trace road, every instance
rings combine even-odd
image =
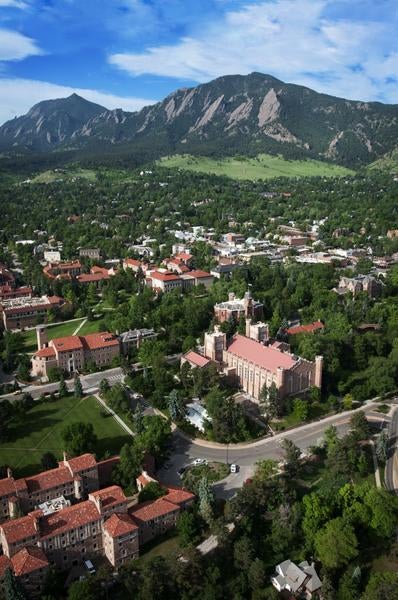
[[[350,411],[329,417],[317,422],[307,424],[290,431],[279,433],[274,436],[246,444],[225,445],[206,442],[201,440],[191,441],[183,434],[177,430],[173,435],[173,448],[171,456],[165,467],[158,472],[159,479],[166,484],[175,485],[182,484],[177,471],[182,467],[191,464],[195,458],[203,458],[210,462],[234,463],[239,465],[239,473],[231,474],[223,480],[214,485],[214,489],[217,496],[226,499],[231,498],[253,472],[257,461],[266,458],[281,461],[284,455],[279,442],[286,438],[291,440],[303,451],[310,447],[319,443],[328,427],[334,424],[340,436],[348,432],[350,418],[354,411]],[[362,408],[370,421],[386,421],[386,416],[374,411],[375,403],[370,403]]]
[[[80,377],[84,393],[93,393],[98,391],[101,380],[105,378],[109,381],[110,385],[114,385],[123,381],[124,376],[122,368],[118,367],[86,375]],[[42,394],[49,394],[58,391],[59,387],[59,382],[40,385],[30,385],[23,388],[22,393],[30,393],[35,400]],[[5,395],[0,397],[0,400],[8,399],[10,400],[14,400],[21,396],[21,392]],[[74,381],[73,378],[66,381],[67,386],[69,391],[73,391],[74,385]]]
[[[396,494],[398,494],[398,454],[397,450],[398,434],[398,408],[394,411],[389,429],[389,435],[390,439],[389,452],[385,470],[385,482],[387,489]]]

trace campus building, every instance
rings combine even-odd
[[[270,387],[273,382],[277,389],[280,398],[305,392],[313,386],[320,388],[322,383],[322,372],[323,360],[322,356],[317,356],[314,362],[296,356],[285,350],[285,346],[277,342],[270,344],[268,336],[268,326],[262,323],[252,325],[248,319],[246,325],[246,336],[237,334],[227,343],[226,334],[221,332],[217,326],[214,332],[205,334],[204,348],[205,356],[211,360],[216,361],[228,376],[236,381],[241,388],[259,402],[261,392],[264,386]]]
[[[34,326],[39,322],[44,322],[47,320],[49,311],[55,311],[61,308],[65,302],[63,298],[56,296],[44,296],[40,297],[19,297],[1,301],[0,310],[2,317],[4,329],[8,330],[21,329]]]
[[[227,301],[219,303],[214,306],[214,314],[216,319],[221,323],[227,321],[233,321],[238,322],[242,317],[246,319],[251,318],[254,320],[258,320],[262,318],[263,310],[263,304],[253,299],[249,291],[245,293],[244,297],[240,299],[236,297],[234,293],[229,293]]]
[[[38,349],[32,357],[32,376],[37,377],[48,377],[48,372],[50,368],[58,367],[63,371],[70,374],[78,371],[82,371],[88,363],[93,363],[98,367],[103,367],[111,365],[113,359],[120,355],[120,345],[118,337],[111,333],[107,332],[95,333],[84,336],[73,335],[61,338],[56,338],[48,342],[45,328],[38,328],[37,332],[38,338]]]
[[[58,262],[50,263],[44,267],[43,272],[45,276],[52,280],[59,279],[63,279],[70,280],[81,274],[82,266],[79,260],[74,261],[66,262]]]
[[[37,475],[28,479],[40,481],[39,486],[48,488],[42,497],[51,497],[50,488],[54,494],[60,492],[60,486],[53,483],[62,481],[61,489],[73,482],[82,488],[75,497],[76,486],[72,483],[73,491],[69,501],[60,496],[39,506],[34,499],[34,508],[22,517],[14,518],[8,513],[9,519],[0,524],[0,541],[2,552],[0,559],[0,590],[7,568],[13,571],[33,597],[39,596],[49,567],[52,563],[64,571],[98,555],[104,556],[115,569],[127,561],[138,557],[140,545],[173,528],[181,511],[192,505],[195,497],[192,493],[174,487],[164,488],[164,494],[161,498],[132,506],[120,487],[115,484],[101,489],[101,470],[105,474],[109,472],[107,461],[98,464],[93,456],[88,454],[60,462],[58,468]],[[0,486],[6,482],[8,491],[11,487],[29,495],[29,483],[25,480],[12,480],[11,475],[0,482]],[[144,472],[138,479],[139,489],[155,480]],[[112,462],[114,467],[117,457],[113,457]],[[6,502],[11,499],[7,495]]]

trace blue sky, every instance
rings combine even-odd
[[[43,99],[66,96],[74,91],[109,108],[120,107],[132,111],[160,99],[177,88],[196,85],[221,75],[257,71],[273,75],[285,81],[306,85],[320,91],[349,98],[398,103],[398,0],[74,0],[0,0],[0,122],[25,112],[33,104]]]

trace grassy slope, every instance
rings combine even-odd
[[[380,170],[385,171],[396,174],[398,173],[398,148],[397,148],[391,152],[385,155],[376,161],[372,163],[367,167],[369,171]]]
[[[69,322],[54,324],[55,325],[48,324],[47,329],[48,339],[50,340],[59,337],[67,336],[72,335],[79,325],[84,319],[80,319]],[[36,329],[23,332],[24,343],[25,353],[33,352],[37,349],[36,336]]]
[[[70,181],[75,178],[81,178],[86,179],[89,181],[95,181],[97,177],[96,172],[92,170],[76,168],[74,169],[63,170],[61,169],[57,171],[51,170],[45,171],[39,174],[31,180],[31,183],[50,183],[61,180],[66,181]]]
[[[277,177],[290,177],[319,176],[328,177],[353,175],[353,171],[341,166],[312,160],[304,161],[287,160],[279,156],[261,154],[257,157],[241,159],[233,158],[214,159],[187,155],[175,155],[163,158],[157,163],[161,166],[172,168],[177,168],[226,176],[236,179],[269,179]]]
[[[102,416],[104,412],[94,397],[88,397],[80,400],[73,397],[68,397],[46,403],[36,403],[32,409],[26,413],[19,423],[14,425],[11,431],[10,441],[0,443],[0,464],[10,466],[16,476],[26,476],[41,470],[40,461],[42,455],[48,451],[53,453],[58,459],[62,459],[63,445],[61,434],[63,429],[69,424],[77,421],[92,423],[98,439],[97,456],[102,457],[106,451],[113,453],[118,453],[122,445],[130,439],[110,415]]]

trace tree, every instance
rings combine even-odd
[[[333,569],[342,567],[350,563],[358,554],[357,546],[358,542],[353,527],[342,518],[337,517],[326,524],[321,530],[316,533],[314,542],[316,554],[319,559],[325,568]]]
[[[60,376],[59,385],[59,394],[61,398],[64,397],[68,396],[68,392],[65,380],[63,374]]]
[[[177,529],[179,540],[180,545],[183,547],[194,545],[197,540],[198,534],[198,529],[197,520],[193,512],[187,511],[183,511],[179,516],[177,522]]]
[[[343,404],[344,410],[348,411],[352,409],[353,401],[354,400],[352,395],[350,394],[346,394],[343,399]]]
[[[285,470],[288,475],[294,477],[298,474],[300,463],[301,450],[296,446],[292,440],[286,438],[281,441],[281,446],[284,451],[286,464],[285,465]]]
[[[135,410],[133,414],[134,428],[136,434],[141,434],[144,430],[145,429],[144,422],[144,413],[142,405],[138,400]]]
[[[339,584],[337,595],[337,600],[357,600],[360,596],[360,591],[359,587],[360,579],[360,568],[359,571],[359,578],[356,574],[357,568],[349,567],[344,573],[340,579]]]
[[[212,505],[214,501],[214,493],[208,481],[207,477],[203,476],[199,483],[198,487],[199,503],[199,507],[200,513],[203,518],[208,524],[212,521],[213,515]]]
[[[177,390],[173,389],[170,393],[168,397],[168,407],[170,415],[172,421],[177,421],[183,419],[185,416],[185,409],[184,405],[179,396]]]
[[[355,439],[359,441],[368,439],[370,435],[370,429],[369,424],[363,411],[360,411],[353,414],[350,419],[350,423],[351,431],[355,438]]]
[[[302,399],[298,398],[293,400],[293,413],[296,417],[299,422],[302,422],[307,420],[309,413],[308,402]]]
[[[76,581],[69,586],[68,593],[68,600],[98,600],[99,595],[100,591],[98,584],[95,578],[90,577],[80,581]]]
[[[332,508],[329,503],[317,493],[310,493],[312,494],[305,495],[303,499],[304,515],[302,522],[303,531],[305,535],[306,545],[309,550],[311,550],[313,545],[314,539],[316,534],[320,529],[329,519],[331,515]]]
[[[385,572],[381,573],[375,573],[371,575],[361,600],[398,600],[398,573],[390,572]]]
[[[103,378],[100,382],[100,393],[101,397],[105,398],[107,394],[111,388],[109,382],[107,378]]]
[[[267,580],[266,570],[264,562],[258,558],[256,558],[251,564],[249,568],[248,574],[248,578],[249,584],[253,591],[262,589],[266,586]]]
[[[324,434],[326,445],[327,454],[328,454],[335,448],[338,443],[338,440],[337,429],[335,426],[331,425],[325,430]]]
[[[75,373],[74,380],[74,394],[76,398],[82,398],[83,396],[83,390],[80,378],[77,373]]]
[[[97,437],[94,431],[93,425],[90,423],[76,422],[67,426],[62,432],[62,438],[67,452],[73,456],[77,456],[87,452],[94,452],[97,444]]]
[[[18,580],[10,568],[8,568],[5,573],[4,578],[4,586],[5,600],[26,600],[27,596],[25,594],[23,589]]]
[[[163,487],[156,481],[151,481],[143,487],[139,494],[139,502],[145,502],[149,500],[155,500],[167,494],[167,490]]]
[[[42,455],[41,461],[41,465],[45,471],[46,470],[47,470],[55,468],[58,466],[58,462],[54,454],[50,452],[47,452]]]
[[[123,445],[120,454],[120,460],[113,472],[113,479],[126,490],[135,490],[136,484],[136,478],[140,473],[142,469],[142,465],[144,454],[142,450],[134,439],[132,443]]]
[[[377,458],[380,463],[385,464],[387,460],[388,456],[389,439],[387,431],[383,430],[378,437],[376,443],[376,452]]]
[[[271,417],[280,416],[282,412],[281,409],[281,405],[279,401],[278,391],[275,383],[273,381],[268,389],[268,413]]]

